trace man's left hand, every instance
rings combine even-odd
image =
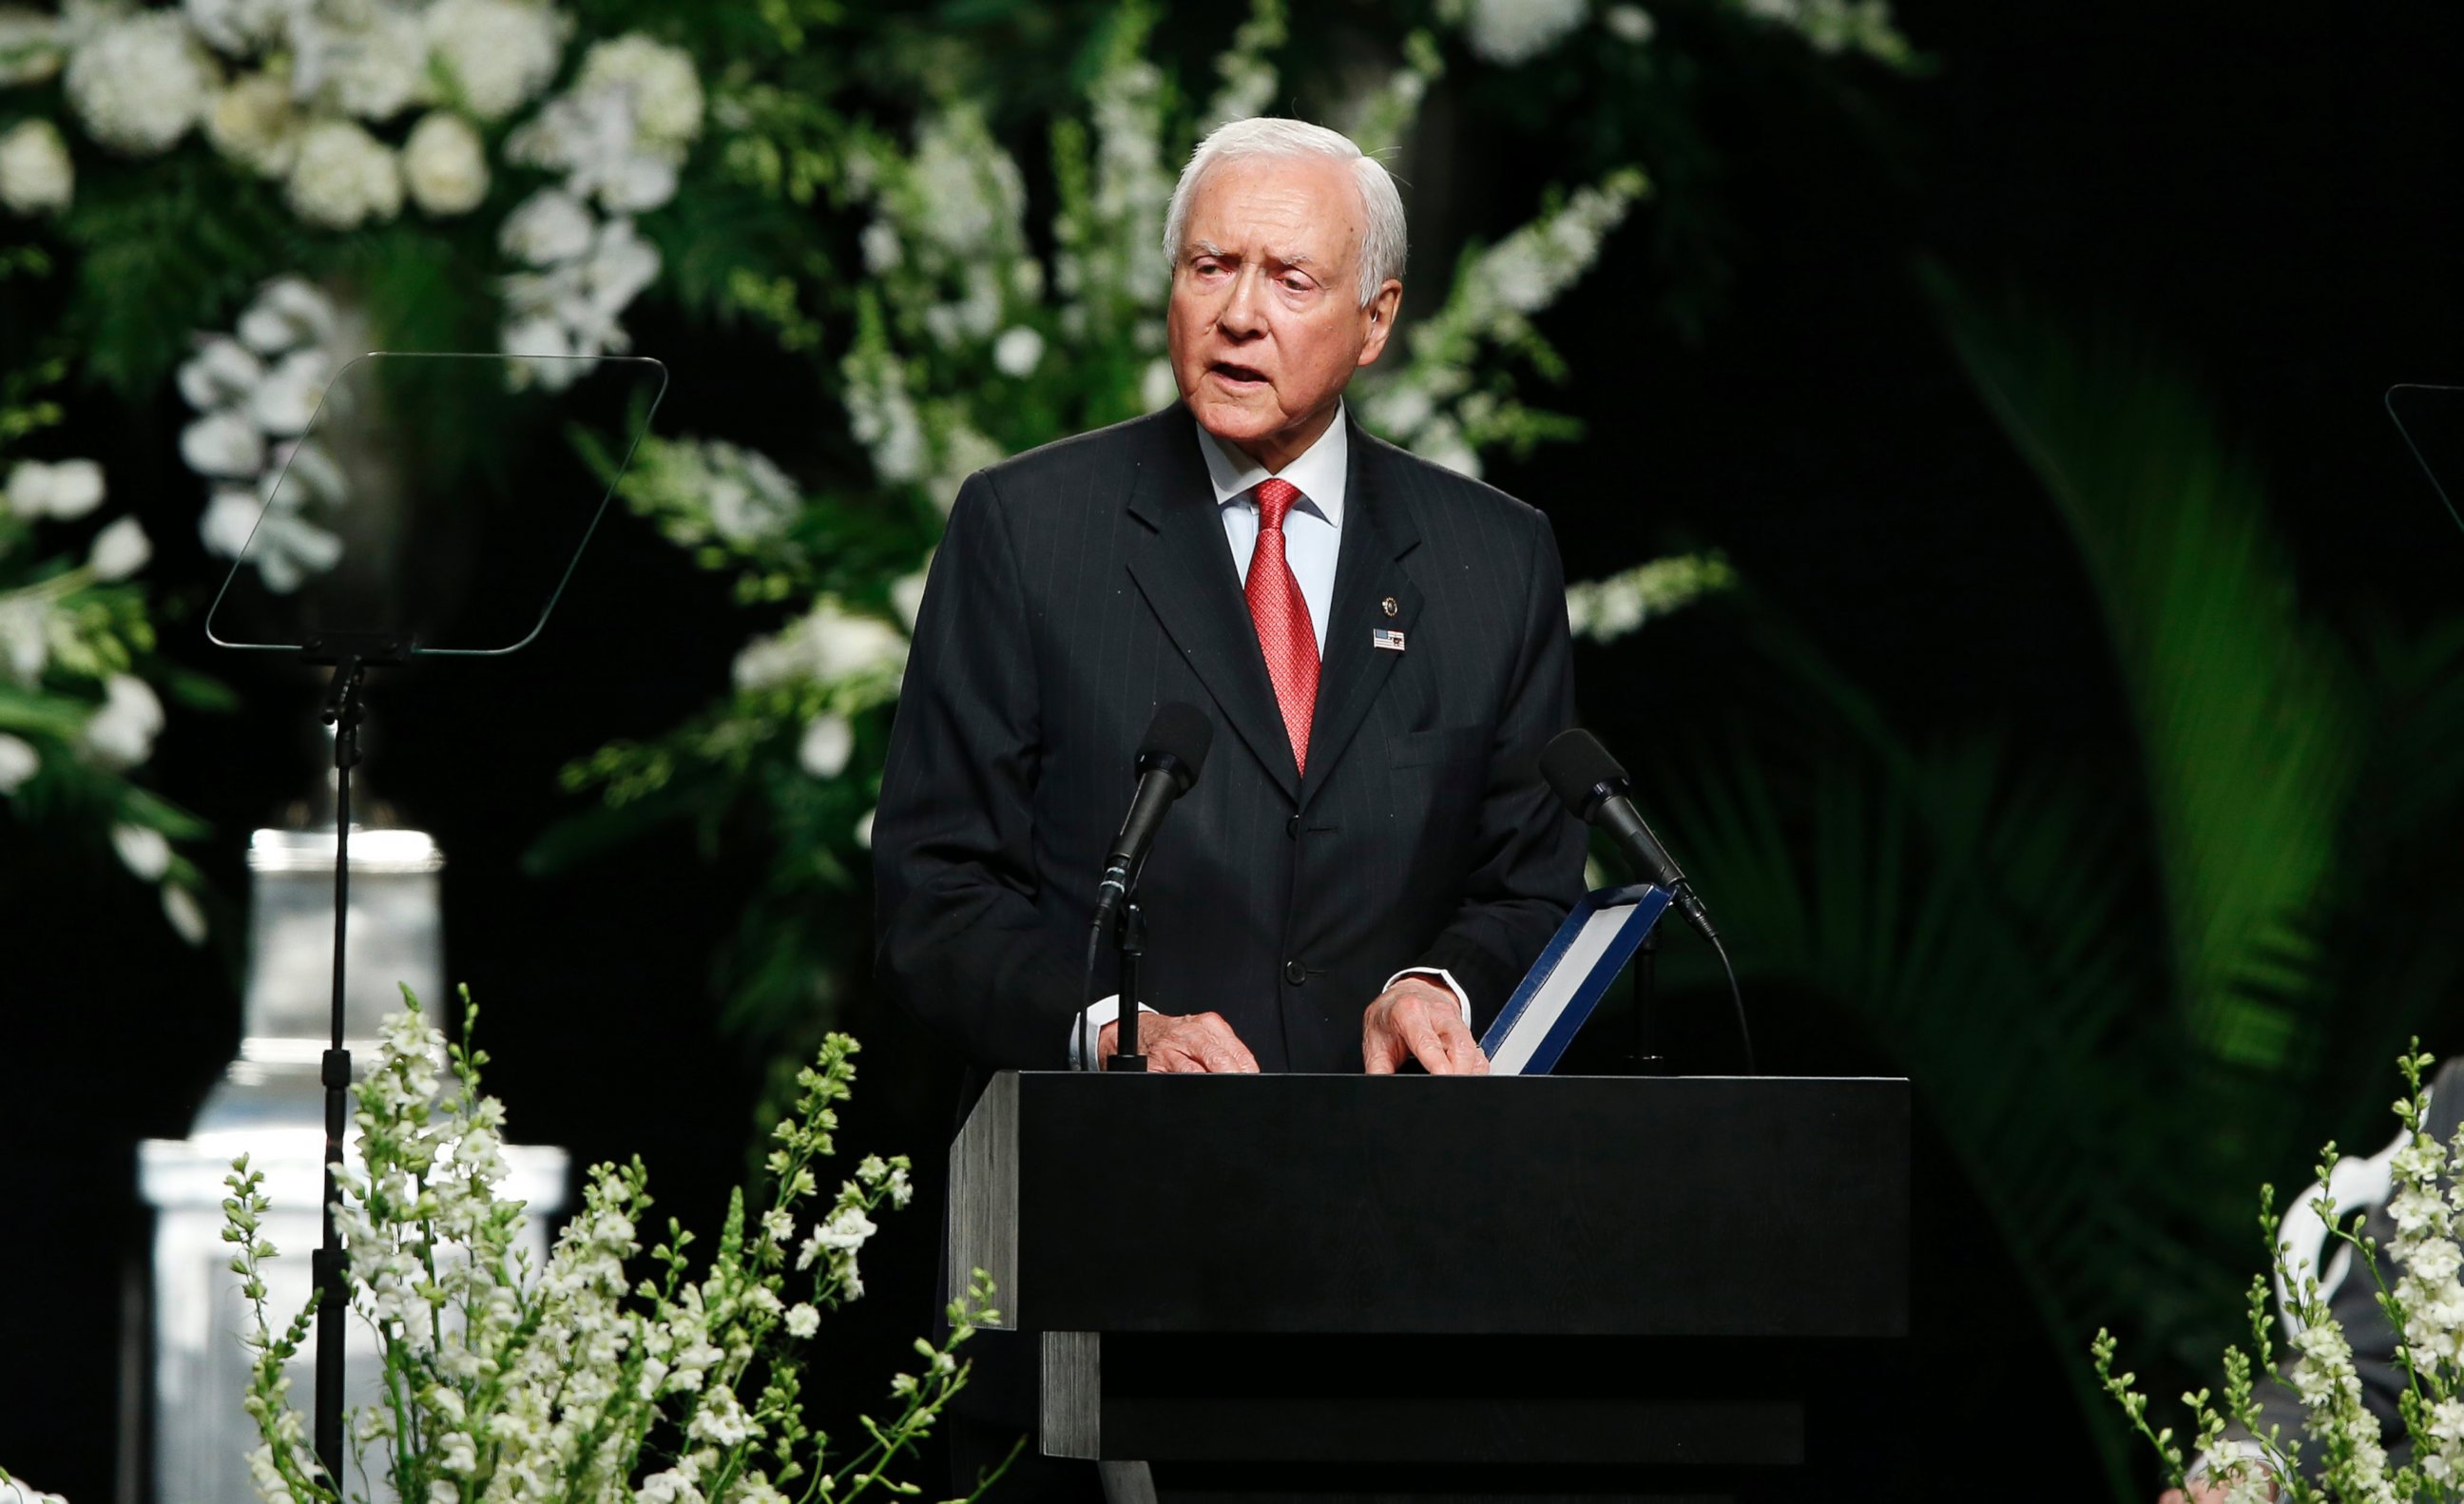
[[[1450,991],[1423,978],[1406,978],[1395,982],[1369,1006],[1363,1019],[1363,1054],[1367,1074],[1393,1074],[1406,1060],[1417,1059],[1430,1074],[1485,1074],[1489,1065],[1464,1022],[1460,1003]]]

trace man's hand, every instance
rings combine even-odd
[[[1258,1073],[1260,1069],[1253,1055],[1219,1013],[1209,1012],[1180,1017],[1144,1011],[1139,1018],[1139,1044],[1151,1072],[1183,1073]],[[1103,1025],[1098,1039],[1098,1061],[1107,1064],[1117,1051],[1118,1021]]]
[[[1409,977],[1398,980],[1369,1006],[1363,1017],[1363,1056],[1367,1074],[1394,1073],[1406,1060],[1417,1059],[1431,1074],[1484,1074],[1489,1064],[1463,1021],[1460,1003],[1451,992],[1424,978]]]

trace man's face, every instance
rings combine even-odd
[[[1275,471],[1292,461],[1323,432],[1353,371],[1378,359],[1390,331],[1401,283],[1389,278],[1364,309],[1357,300],[1359,254],[1367,221],[1361,195],[1348,165],[1328,158],[1234,159],[1212,167],[1193,190],[1167,312],[1170,357],[1181,395],[1201,426]]]

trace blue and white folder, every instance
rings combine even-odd
[[[1481,1043],[1494,1075],[1548,1074],[1670,902],[1667,893],[1652,885],[1639,884],[1595,891],[1578,903],[1560,927]]]

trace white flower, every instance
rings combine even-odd
[[[267,506],[253,491],[229,487],[217,489],[200,520],[200,537],[210,552],[235,560],[244,554],[257,569],[267,588],[279,595],[291,592],[309,576],[330,569],[341,558],[342,542],[332,533],[306,520],[289,500],[289,490],[275,505]]]
[[[323,350],[312,347],[294,350],[270,368],[247,401],[248,417],[259,431],[272,437],[288,438],[304,433],[312,423],[331,379],[331,361]]]
[[[594,198],[612,213],[641,212],[661,206],[675,194],[678,159],[643,141],[627,90],[608,88],[569,93],[553,101],[506,141],[507,154],[517,163],[565,173],[567,188],[580,197]]]
[[[589,250],[596,225],[586,207],[573,195],[555,188],[543,188],[533,194],[508,215],[499,232],[499,246],[506,254],[535,266],[550,266],[576,259]]]
[[[741,690],[759,690],[807,679],[826,684],[863,675],[903,673],[908,651],[907,638],[894,627],[879,618],[847,611],[834,597],[820,597],[811,611],[777,635],[754,639],[739,654],[735,665],[735,680]]]
[[[88,566],[99,579],[105,581],[124,580],[142,569],[151,558],[151,545],[142,526],[135,517],[121,517],[97,536],[91,546]]]
[[[647,1477],[634,1494],[635,1504],[701,1504],[703,1496],[691,1478],[677,1469],[671,1468]]]
[[[209,142],[226,157],[266,177],[282,177],[289,172],[296,159],[300,122],[287,82],[272,74],[261,72],[248,76],[215,94],[203,121]]]
[[[57,129],[48,119],[28,119],[0,136],[0,203],[17,214],[30,216],[66,209],[74,194],[75,172],[65,143]]]
[[[302,220],[323,229],[351,230],[371,219],[389,220],[400,211],[403,188],[400,170],[394,153],[358,125],[342,120],[325,120],[309,126],[301,135],[295,163],[286,185],[286,200]]]
[[[994,365],[1005,375],[1022,379],[1030,374],[1039,363],[1044,350],[1044,339],[1035,329],[1021,325],[1004,330],[995,343],[993,353]]]
[[[898,267],[902,258],[901,242],[894,227],[885,220],[875,220],[866,226],[859,238],[860,248],[867,269],[877,276]]]
[[[270,358],[301,344],[322,343],[331,333],[337,318],[332,299],[301,278],[285,276],[265,283],[235,327],[237,338],[251,349]]]
[[[710,1442],[720,1447],[736,1447],[758,1434],[758,1427],[730,1388],[723,1384],[713,1384],[696,1409],[687,1430],[688,1438]]]
[[[11,795],[39,769],[40,756],[32,744],[12,735],[0,732],[0,796]]]
[[[183,9],[198,34],[219,52],[234,57],[251,54],[280,38],[296,7],[291,0],[184,0]]]
[[[348,116],[378,122],[389,121],[422,99],[428,87],[427,50],[419,16],[385,0],[359,0],[350,6],[321,6],[292,20],[290,31],[295,47],[293,84],[298,98],[322,100]]]
[[[1587,0],[1473,0],[1464,23],[1466,39],[1474,53],[1488,61],[1508,67],[1523,62],[1551,48],[1583,22]]]
[[[704,106],[703,93],[689,54],[639,33],[633,33],[594,45],[586,55],[576,88],[583,91],[612,87],[627,92],[642,143],[653,149],[677,157],[701,133]]]
[[[94,460],[75,459],[54,463],[28,460],[18,462],[11,471],[6,490],[10,509],[20,518],[72,520],[93,510],[104,499],[105,490],[101,469]]]
[[[706,501],[714,530],[722,538],[737,543],[776,537],[791,522],[801,507],[801,498],[792,480],[766,455],[727,443],[709,445],[708,461],[716,472],[707,481]]]
[[[165,884],[161,891],[161,900],[165,919],[184,941],[192,946],[203,944],[208,933],[208,924],[202,908],[191,890],[175,884]]]
[[[810,1338],[817,1332],[820,1321],[819,1311],[809,1303],[799,1303],[788,1310],[784,1318],[784,1327],[789,1336],[799,1338]]]
[[[1156,359],[1148,365],[1141,380],[1140,398],[1147,410],[1157,411],[1178,400],[1180,394],[1177,377],[1168,360]]]
[[[47,80],[58,71],[61,61],[61,27],[57,18],[17,5],[0,5],[0,89]]]
[[[912,633],[915,626],[928,584],[932,557],[928,554],[926,561],[915,571],[893,582],[890,590],[891,601],[903,623]]]
[[[128,870],[146,883],[160,881],[167,870],[172,854],[168,840],[157,829],[129,824],[119,824],[112,829],[111,837],[116,852]]]
[[[464,106],[482,121],[501,121],[539,94],[554,77],[571,22],[558,10],[535,0],[437,0],[424,13],[423,22],[430,53],[451,79]]]
[[[67,65],[64,86],[68,100],[94,139],[103,146],[130,155],[156,155],[175,144],[202,116],[216,77],[212,61],[177,12],[145,11],[106,24],[75,51]]]
[[[462,117],[442,111],[429,113],[414,127],[403,150],[403,173],[411,197],[425,213],[436,218],[458,215],[476,208],[485,198],[490,182],[483,144],[476,131]]]
[[[10,676],[21,684],[31,684],[39,677],[50,658],[51,611],[41,597],[0,595],[0,665],[4,665]]]
[[[180,444],[183,459],[195,474],[214,478],[242,479],[254,477],[265,467],[265,439],[256,426],[235,409],[221,409],[208,413],[184,428]]]
[[[82,730],[82,744],[95,761],[107,767],[122,770],[143,762],[151,753],[153,741],[164,725],[164,709],[151,688],[135,676],[120,673],[105,679],[105,703],[91,715]]]
[[[799,761],[804,771],[816,778],[825,780],[837,777],[847,768],[853,749],[852,725],[845,716],[825,714],[815,719],[806,728],[799,746]]]
[[[1606,29],[1618,39],[1637,45],[1647,43],[1656,33],[1656,24],[1651,16],[1639,7],[1631,5],[1617,5],[1609,8],[1602,18]]]
[[[931,118],[919,128],[915,151],[910,166],[915,196],[928,217],[908,229],[927,238],[958,264],[973,264],[979,253],[998,247],[1014,248],[1024,205],[1023,179],[1015,162],[994,142],[979,114],[968,109]]]

